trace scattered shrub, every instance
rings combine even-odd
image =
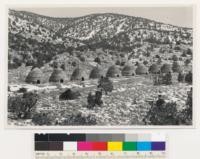
[[[102,91],[96,91],[95,96],[95,104],[99,106],[101,106],[103,104],[102,97]]]
[[[23,87],[18,90],[19,93],[23,93],[27,92],[27,89]]]
[[[163,76],[163,84],[169,85],[172,84],[172,76],[171,72],[168,72],[167,74]]]
[[[63,64],[61,64],[60,68],[65,71],[66,70],[66,66],[63,62]]]
[[[186,52],[183,52],[181,56],[183,57],[187,57],[187,56]]]
[[[181,66],[177,63],[179,62],[174,61],[172,67],[173,72],[179,73],[180,71],[181,73]]]
[[[191,71],[187,73],[185,77],[185,81],[189,84],[192,84],[193,79],[192,76],[192,72]]]
[[[186,52],[188,55],[192,55],[193,53],[191,49],[189,47]]]
[[[96,96],[92,95],[91,91],[88,95],[87,100],[87,104],[88,102],[87,108],[91,109],[95,107],[95,97]]]
[[[29,92],[28,93],[24,93],[23,96],[9,97],[8,102],[8,111],[12,112],[15,116],[17,118],[24,119],[28,119],[32,117],[33,113],[34,112],[36,108],[36,104],[38,100],[39,96],[35,93]]]
[[[94,60],[94,62],[99,63],[97,64],[101,64],[101,59],[98,57],[97,56]]]
[[[67,118],[63,123],[65,125],[96,125],[97,123],[95,116],[90,114],[86,115],[85,115],[80,112],[79,113],[73,114],[72,114],[69,116]]]
[[[108,92],[112,92],[113,88],[113,84],[109,79],[108,77],[103,77],[99,80],[98,84],[98,88],[101,88],[104,92],[105,90],[106,95],[107,93]]]
[[[188,95],[186,103],[186,108],[181,111],[179,117],[180,120],[180,124],[185,125],[191,125],[192,123],[192,118],[193,114],[192,109],[192,87],[191,89],[188,93]]]
[[[36,125],[54,125],[55,120],[55,116],[52,114],[44,112],[39,112],[41,113],[36,113],[33,115],[32,122]]]
[[[96,106],[101,106],[103,104],[102,97],[102,92],[100,91],[96,91],[95,95],[92,95],[91,92],[88,94],[87,101],[88,103],[87,108],[91,109],[95,107]]]
[[[127,63],[123,61],[123,63],[122,61],[120,65],[123,66]]]
[[[73,68],[74,67],[78,66],[77,65],[77,64],[74,60],[72,63]]]
[[[115,64],[117,65],[121,65],[121,63],[118,59]]]
[[[184,63],[185,63],[185,66],[187,66],[191,63],[190,59],[186,59]]]
[[[149,125],[175,125],[179,124],[179,120],[177,108],[175,107],[177,107],[176,103],[163,103],[163,104],[158,106],[154,103],[153,105],[148,112],[144,119],[143,119],[146,124]]]
[[[173,55],[172,58],[173,61],[178,61],[178,59],[177,55]]]
[[[158,55],[154,55],[156,56],[154,57],[159,59],[161,57]]]
[[[184,79],[185,77],[183,73],[179,72],[178,77],[178,82],[184,82]]]
[[[121,58],[124,58],[125,56],[122,52],[120,55]]]
[[[84,56],[80,56],[79,58],[81,62],[85,62],[86,60]]]
[[[59,63],[56,61],[54,61],[53,64],[53,68],[59,68]]]
[[[190,125],[192,124],[192,87],[191,89],[188,93],[188,97],[186,103],[186,108],[179,112],[177,109],[177,104],[174,102],[169,102],[167,103],[163,100],[165,99],[159,99],[155,102],[153,102],[150,109],[146,115],[143,120],[145,124],[150,125]]]
[[[159,66],[162,62],[162,59],[160,58],[158,58],[157,63]]]

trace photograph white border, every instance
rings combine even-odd
[[[171,3],[161,4],[153,4],[155,3],[150,4],[144,3],[146,4],[137,4],[139,3],[133,4],[47,4],[7,4],[5,7],[6,14],[5,21],[5,37],[6,41],[5,50],[3,50],[7,53],[4,57],[4,70],[3,74],[5,75],[2,81],[4,81],[4,98],[3,103],[5,111],[4,116],[5,121],[5,125],[4,125],[6,129],[17,129],[22,130],[20,129],[36,130],[40,129],[45,130],[60,130],[64,129],[73,130],[103,130],[101,129],[108,130],[121,129],[125,130],[140,129],[161,129],[159,128],[166,129],[192,129],[196,128],[196,114],[195,109],[198,105],[198,91],[196,87],[193,87],[199,84],[198,83],[196,79],[196,75],[198,70],[197,67],[198,62],[196,57],[197,51],[197,33],[196,35],[197,25],[196,20],[197,18],[196,3],[174,3],[174,4],[170,2]],[[8,84],[8,9],[11,8],[29,8],[37,7],[42,8],[49,7],[47,8],[64,7],[74,7],[78,8],[87,7],[98,7],[96,8],[105,7],[159,7],[186,7],[184,6],[189,6],[193,7],[193,62],[193,86],[192,84],[193,90],[193,117],[192,121],[193,123],[192,125],[184,126],[180,125],[168,126],[157,126],[141,125],[125,126],[119,125],[121,126],[98,126],[94,125],[90,126],[22,126],[8,125],[8,114],[7,110],[8,90],[7,92]]]

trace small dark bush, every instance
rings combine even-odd
[[[80,56],[79,58],[81,62],[85,62],[86,60],[84,56]]]
[[[188,55],[192,55],[193,53],[191,49],[189,47],[186,52]]]
[[[187,73],[185,77],[185,81],[189,84],[192,84],[193,79],[192,76],[192,72],[191,71]]]
[[[66,69],[66,65],[63,63],[60,67],[61,69],[65,71]]]
[[[121,62],[121,64],[119,65],[123,66],[127,63],[125,62]]]
[[[178,59],[177,55],[173,55],[172,58],[173,61],[178,61]]]
[[[172,67],[173,72],[179,73],[180,71],[181,73],[181,66],[177,63],[179,62],[174,61]]]
[[[101,106],[103,104],[102,97],[102,92],[100,91],[96,91],[95,96],[95,101],[96,105]]]
[[[115,64],[117,65],[121,65],[121,63],[118,59]]]
[[[101,64],[101,59],[98,57],[97,56],[94,60],[94,62],[99,63],[97,64]]]
[[[91,109],[95,107],[95,97],[96,96],[92,95],[91,91],[88,95],[87,100],[88,103],[87,108]]]
[[[190,59],[186,59],[184,62],[187,67],[191,62]]]
[[[18,90],[19,93],[23,93],[27,92],[27,89],[23,87]]]
[[[98,88],[101,88],[104,92],[105,90],[106,95],[107,93],[108,92],[112,92],[113,88],[113,84],[108,77],[103,77],[99,80],[98,84]]]
[[[148,61],[144,61],[143,64],[146,65],[148,64]]]
[[[187,57],[187,56],[186,52],[183,52],[181,56],[183,57]]]
[[[169,85],[172,84],[172,76],[171,72],[170,72],[166,74],[163,79],[163,84]]]
[[[91,109],[95,107],[96,106],[101,106],[103,104],[102,97],[102,92],[100,91],[96,91],[95,95],[92,95],[91,92],[88,94],[87,101],[88,103],[87,108]]]
[[[77,64],[74,60],[72,63],[73,68],[74,67],[78,66],[77,65]]]
[[[184,82],[184,78],[185,78],[184,74],[180,72],[178,75],[178,82]]]

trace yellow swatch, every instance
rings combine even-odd
[[[122,142],[108,142],[108,151],[122,151],[122,144],[123,146]]]

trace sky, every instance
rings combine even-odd
[[[188,6],[184,6],[182,7],[119,7],[89,7],[69,7],[45,8],[41,7],[35,8],[15,8],[13,9],[27,11],[35,13],[42,15],[54,17],[78,17],[94,13],[115,13],[128,15],[133,16],[146,18],[157,21],[161,22],[178,26],[187,27],[188,27],[192,28],[193,22],[193,11],[192,7]]]

